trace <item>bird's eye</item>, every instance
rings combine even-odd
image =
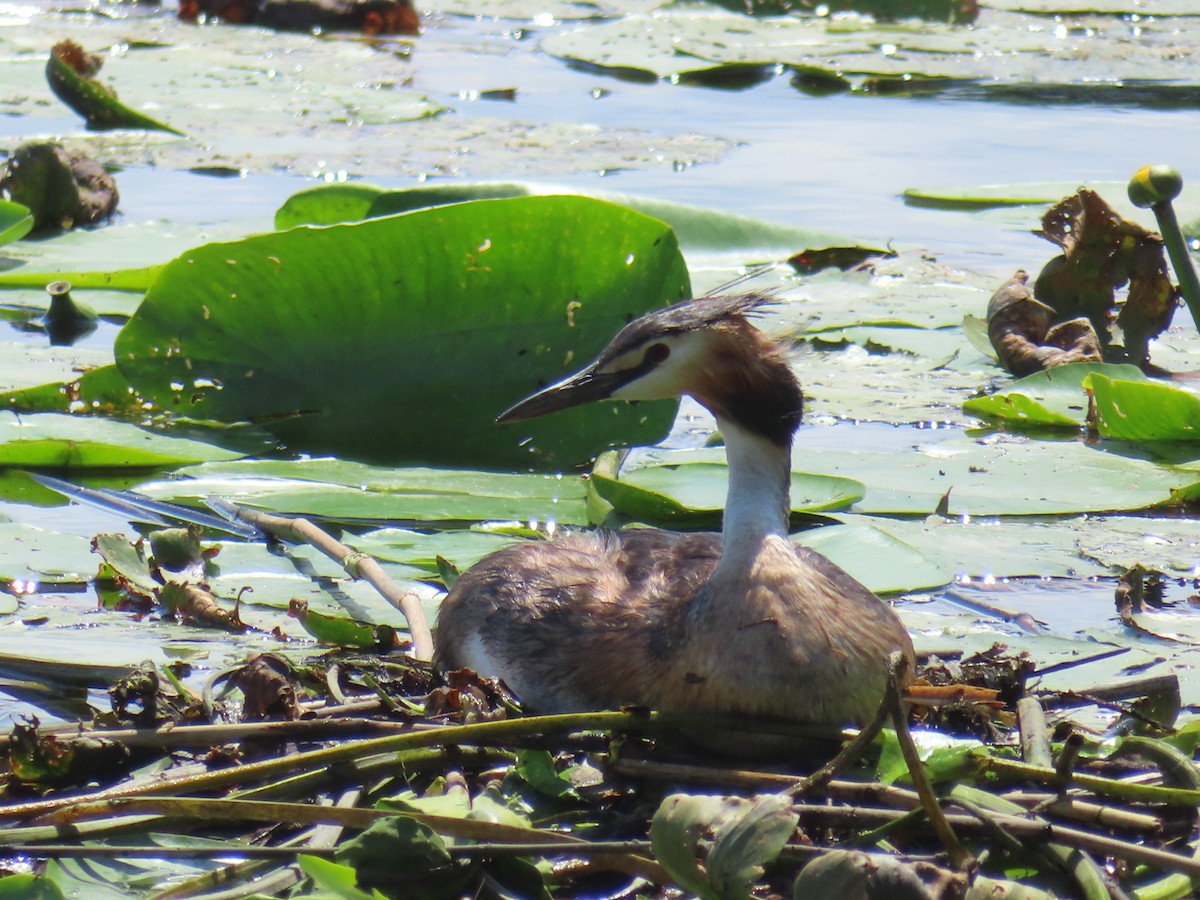
[[[649,346],[646,351],[645,362],[651,364],[659,364],[666,360],[671,354],[671,350],[668,345],[661,343],[657,343]]]

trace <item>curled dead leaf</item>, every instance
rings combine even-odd
[[[224,608],[213,594],[203,585],[180,582],[168,582],[159,590],[159,599],[170,612],[184,621],[239,633],[251,630],[249,626],[241,620],[237,608],[231,611]]]
[[[1102,361],[1100,340],[1088,318],[1079,317],[1054,325],[1057,310],[1034,297],[1028,286],[1028,273],[1019,269],[990,299],[988,309],[988,336],[1002,364],[1015,375],[1024,376],[1054,366],[1072,362]]]
[[[252,658],[229,678],[228,687],[240,689],[244,697],[243,720],[278,719],[298,720],[304,711],[299,703],[297,686],[290,667],[286,660],[273,654],[263,653]]]

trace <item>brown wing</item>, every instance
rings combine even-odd
[[[655,681],[649,668],[670,654],[683,610],[708,578],[720,555],[721,539],[717,534],[682,534],[649,529],[630,529],[617,533],[572,534],[551,542],[518,544],[494,553],[460,576],[439,610],[435,662],[443,671],[465,666],[506,681],[531,708],[546,711],[645,703],[633,686]]]

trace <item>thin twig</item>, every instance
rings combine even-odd
[[[1000,797],[1035,812],[1046,812],[1098,827],[1132,831],[1147,837],[1157,836],[1163,829],[1163,823],[1158,817],[1136,811],[1090,802],[1071,795],[1062,798],[1056,794],[1036,792],[1011,792]]]
[[[1017,702],[1018,725],[1023,760],[1032,765],[1050,767],[1053,763],[1051,744],[1043,708],[1037,698],[1030,696],[1023,696]]]
[[[1011,833],[1025,840],[1051,842],[1088,850],[1100,856],[1111,856],[1165,871],[1184,873],[1200,879],[1200,860],[1095,833],[1043,821],[1035,821],[1024,817],[993,813],[993,820]],[[834,827],[857,828],[883,825],[912,814],[898,810],[860,807],[832,807],[822,804],[797,804],[792,807],[810,827]],[[984,826],[974,817],[958,813],[945,813],[948,822],[959,832],[977,834],[984,832]]]
[[[228,846],[223,848],[210,847],[122,846],[66,844],[28,844],[20,848],[24,855],[36,858],[181,859],[201,859],[244,858],[250,860],[291,860],[300,854],[330,858],[338,851],[336,846],[315,846],[300,844],[288,846],[268,846],[240,845],[230,841]],[[651,842],[643,841],[590,841],[580,844],[566,845],[560,842],[522,843],[480,842],[446,846],[450,856],[471,858],[495,856],[566,856],[586,857],[604,854],[650,854]],[[160,894],[154,900],[168,900],[170,895]]]
[[[282,517],[230,504],[240,517],[282,540],[309,544],[343,567],[353,578],[362,578],[405,616],[413,644],[413,657],[428,662],[433,657],[433,637],[419,600],[415,594],[402,588],[388,575],[374,558],[341,543],[307,519]]]
[[[194,793],[249,783],[290,772],[297,773],[347,762],[363,756],[437,746],[485,743],[519,737],[585,729],[604,730],[654,730],[665,725],[678,727],[682,719],[649,712],[587,712],[457,725],[346,742],[330,747],[251,763],[241,766],[179,778],[165,777],[157,780],[122,785],[81,795],[61,795],[50,799],[0,806],[0,822],[45,815],[72,804],[101,801],[118,797]],[[4,842],[5,832],[0,828],[0,844]]]
[[[1070,786],[1086,789],[1100,796],[1145,803],[1159,803],[1189,807],[1200,806],[1200,790],[1143,784],[1077,772],[1071,774]],[[969,758],[978,772],[989,772],[1003,777],[1045,784],[1057,788],[1061,781],[1061,776],[1055,769],[1030,765],[1022,762],[973,752]]]
[[[907,714],[903,704],[900,687],[908,659],[898,652],[889,658],[886,702],[890,710],[898,742],[914,785],[926,814],[953,865],[961,869],[970,864],[972,858],[959,841],[944,812],[929,780],[912,737],[908,729]]]
[[[82,803],[59,810],[49,817],[53,824],[66,825],[97,816],[108,816],[129,813],[137,815],[154,814],[176,819],[211,822],[248,821],[299,824],[329,823],[356,830],[363,830],[378,821],[400,815],[421,822],[440,834],[462,839],[516,843],[548,843],[558,845],[562,852],[571,853],[578,846],[587,844],[586,840],[570,835],[495,822],[406,811],[402,812],[369,809],[316,806],[306,803],[289,803],[183,797],[124,797],[89,803]],[[625,874],[641,876],[657,883],[669,883],[671,877],[653,860],[630,854],[597,854],[597,861]],[[6,843],[14,828],[8,834],[0,833],[0,843]]]
[[[889,697],[885,694],[871,721],[829,761],[812,774],[794,784],[786,793],[792,797],[802,796],[821,787],[859,759],[879,733],[891,713]]]

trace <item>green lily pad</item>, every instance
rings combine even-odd
[[[156,130],[183,136],[183,132],[121,103],[112,88],[94,78],[103,63],[100,57],[87,53],[72,41],[66,40],[54,45],[46,69],[46,77],[54,93],[66,104],[85,119],[89,127],[95,130],[130,129]]]
[[[919,549],[890,533],[868,524],[850,521],[846,524],[826,526],[796,534],[797,542],[822,554],[841,567],[874,592],[880,594],[907,592],[939,587],[951,582],[957,570],[933,560]]]
[[[383,528],[355,536],[353,542],[355,548],[385,562],[402,564],[409,571],[407,577],[416,578],[441,577],[441,569],[438,563],[439,558],[446,560],[461,572],[489,554],[515,542],[513,536],[477,530],[446,531],[427,533],[397,528]]]
[[[694,463],[680,466],[651,466],[633,469],[616,480],[593,472],[591,481],[596,492],[622,515],[636,521],[680,527],[719,527],[727,489],[727,468],[722,464]],[[792,473],[792,511],[811,512],[847,508],[863,496],[863,485],[850,479]]]
[[[162,407],[194,418],[257,421],[295,449],[342,452],[364,458],[491,466],[560,466],[586,459],[614,443],[655,443],[673,419],[673,401],[637,406],[593,405],[514,427],[494,424],[495,415],[534,390],[573,371],[602,348],[630,317],[688,295],[688,274],[668,226],[630,210],[587,198],[547,196],[462,204],[326,228],[305,228],[198,248],[166,266],[116,340],[117,363],[139,393]]]
[[[1160,96],[1175,91],[1188,98],[1197,81],[1193,72],[1168,63],[1179,54],[1187,55],[1189,19],[1156,18],[1137,41],[1129,41],[1127,24],[1118,17],[1092,16],[1063,35],[1036,16],[989,10],[969,29],[929,22],[882,23],[867,17],[790,16],[750,18],[703,7],[660,9],[651,15],[627,16],[615,22],[547,35],[541,48],[553,56],[629,78],[665,78],[679,83],[733,65],[783,64],[795,68],[799,85],[816,84],[822,91],[854,89],[933,92],[968,89],[989,96],[1060,97],[1064,88],[1086,84],[1091,96],[1110,85],[1113,93],[1139,86],[1153,87]]]
[[[581,478],[534,474],[525,475],[459,470],[375,467],[337,459],[316,459],[293,462],[258,460],[206,464],[182,469],[176,474],[187,477],[148,483],[136,489],[155,498],[195,504],[211,494],[258,509],[344,520],[378,520],[434,522],[512,520],[586,524],[585,488]]]
[[[359,184],[323,185],[295,193],[276,213],[276,227],[282,229],[304,224],[333,224],[475,200],[577,193],[625,206],[665,222],[673,228],[682,249],[686,251],[738,250],[758,253],[764,258],[805,248],[845,242],[845,237],[826,232],[791,227],[731,213],[622,193],[599,191],[580,192],[548,185],[517,182],[479,182],[426,185],[399,190],[386,190]]]
[[[0,246],[19,240],[29,233],[32,229],[34,220],[29,209],[21,204],[6,200],[0,199]]]
[[[89,539],[78,535],[63,533],[26,524],[3,522],[0,526],[0,580],[28,579],[44,584],[81,583],[90,580],[95,574],[100,561],[92,552]]]
[[[1102,437],[1137,442],[1170,441],[1194,441],[1200,433],[1200,396],[1180,388],[1147,380],[1116,379],[1103,372],[1095,372],[1087,377],[1086,385],[1092,390],[1095,402],[1097,429]]]
[[[1074,363],[1056,367],[1025,377],[990,395],[964,401],[963,412],[993,421],[1002,421],[1009,426],[1080,428],[1085,423],[1088,405],[1085,389],[1092,375],[1099,374],[1107,380],[1115,378],[1124,381],[1145,381],[1145,375],[1136,366],[1124,364]]]
[[[127,380],[114,365],[110,364],[87,370],[77,378],[67,382],[53,382],[29,388],[0,392],[0,408],[24,412],[43,412],[130,413],[141,409],[141,401],[130,389]],[[5,380],[0,371],[0,384]]]
[[[111,351],[87,346],[77,347],[55,346],[21,346],[17,350],[12,344],[0,356],[0,407],[23,410],[68,410],[63,404],[66,398],[62,385],[78,378],[80,369],[92,370],[112,363]],[[46,383],[40,398],[47,400],[47,405],[41,407],[35,402],[23,404],[19,396],[32,384],[36,385],[40,382]]]
[[[854,504],[852,511],[878,515],[930,515],[944,502],[950,516],[1040,515],[1148,509],[1173,502],[1177,495],[1200,484],[1200,474],[1186,467],[1159,464],[1122,448],[1093,447],[1077,441],[1036,441],[1000,433],[981,440],[951,438],[935,442],[917,443],[907,450],[880,452],[812,449],[799,442],[794,453],[794,466],[809,472],[851,478],[867,486],[865,496]],[[663,466],[720,460],[720,450],[674,450],[646,453],[641,464]]]
[[[0,466],[64,470],[96,468],[107,469],[165,467],[214,460],[237,459],[240,454],[196,440],[172,436],[130,424],[102,419],[49,413],[0,417]]]
[[[512,178],[515,170],[536,169],[541,175],[652,168],[669,174],[675,166],[715,161],[733,147],[731,142],[682,128],[680,132],[567,122],[515,121],[509,116],[442,116],[447,108],[429,95],[409,89],[403,60],[408,46],[390,49],[351,35],[264,32],[255,28],[197,28],[168,15],[114,17],[95,11],[40,12],[8,21],[0,37],[0,51],[7,63],[0,72],[0,95],[8,98],[7,111],[35,119],[61,115],[61,107],[53,101],[43,75],[50,34],[92,47],[111,47],[107,72],[120,84],[122,99],[131,107],[169,118],[173,126],[195,137],[190,141],[160,132],[106,132],[66,137],[63,145],[108,165],[186,169],[197,167],[271,173],[287,172],[315,178],[472,176],[478,178]]]
[[[0,274],[0,287],[13,287],[42,288],[55,281],[69,281],[74,288],[93,288],[112,291],[128,291],[145,292],[163,266],[156,266],[101,272],[49,272],[18,270]]]
[[[905,203],[912,206],[955,211],[976,211],[986,209],[1032,205],[1045,206],[1052,205],[1079,188],[1067,188],[1066,194],[1062,183],[1028,184],[1013,185],[989,185],[935,188],[908,188],[902,194]]]

